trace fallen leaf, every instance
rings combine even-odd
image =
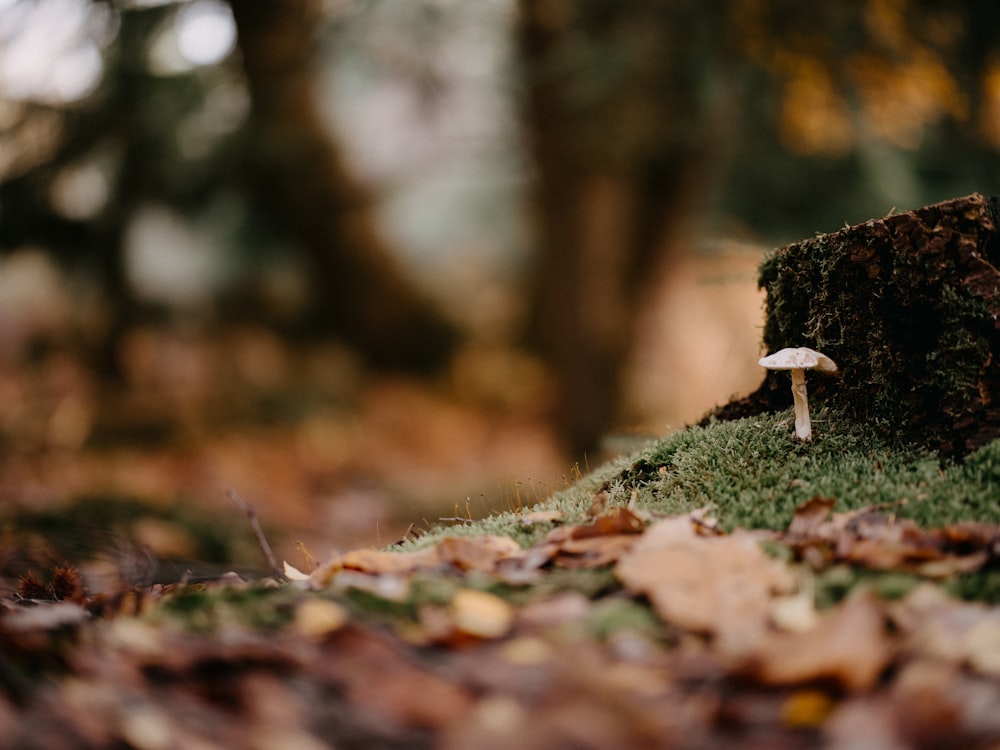
[[[310,581],[313,577],[309,574],[307,574],[293,566],[286,561],[283,561],[283,573],[289,581]]]
[[[825,567],[836,562],[846,562],[875,569],[915,573],[926,577],[940,579],[978,570],[1000,554],[1000,526],[980,523],[963,523],[939,529],[923,530],[912,520],[902,519],[871,506],[846,513],[829,514],[835,501],[817,496],[796,509],[788,530],[777,537],[814,567]]]
[[[163,750],[175,746],[176,740],[175,736],[176,726],[169,714],[159,708],[150,705],[132,706],[131,710],[123,712],[119,724],[119,731],[127,744],[139,750]]]
[[[926,659],[917,659],[909,662],[902,667],[892,686],[892,694],[899,712],[906,717],[901,727],[903,736],[910,741],[911,748],[918,743],[924,747],[957,747],[969,745],[956,740],[961,734],[960,729],[966,709],[959,687],[961,680],[959,670],[955,664]],[[991,712],[995,714],[995,701],[991,701],[994,707]]]
[[[485,572],[494,572],[500,562],[520,555],[522,550],[515,540],[505,536],[481,535],[472,537],[447,537],[432,547],[408,552],[365,548],[353,550],[335,558],[309,577],[314,581],[328,579],[331,573],[337,570],[351,570],[374,574],[408,574],[420,571],[432,570],[451,565],[463,571],[474,570]]]
[[[594,536],[601,536],[614,534],[635,533],[641,532],[645,526],[645,521],[630,509],[624,507],[620,507],[612,511],[597,517],[592,523],[571,527],[571,536],[576,539],[588,538]]]
[[[473,537],[449,537],[442,540],[435,548],[440,560],[451,564],[463,571],[474,570],[484,572],[493,572],[501,561],[520,555],[522,550],[519,544],[510,537],[490,535],[482,535]]]
[[[541,544],[524,551],[516,557],[510,557],[499,561],[495,573],[498,579],[510,585],[519,586],[537,582],[542,576],[541,568],[547,564],[554,558],[558,551],[554,545]]]
[[[996,677],[1000,677],[1000,618],[994,616],[990,619],[983,619],[973,627],[966,637],[967,658],[971,667],[979,673]]]
[[[805,590],[789,596],[781,596],[773,599],[769,608],[770,621],[779,629],[794,632],[804,632],[810,630],[818,624],[820,616],[815,607],[812,592]]]
[[[700,536],[688,517],[677,517],[664,520],[649,528],[630,550],[620,558],[615,573],[631,593],[647,595],[661,619],[686,629],[715,636],[722,651],[743,652],[761,639],[767,627],[771,595],[791,592],[794,587],[793,576],[784,564],[766,555],[761,549],[756,535],[741,532],[726,536]]]
[[[455,594],[451,603],[451,612],[455,629],[463,634],[485,639],[500,638],[508,632],[513,621],[514,613],[510,605],[502,599],[492,594],[472,589],[462,589]]]
[[[431,570],[442,564],[436,546],[424,549],[409,552],[387,551],[365,548],[349,551],[339,558],[339,566],[345,569],[379,574],[386,573],[411,573],[420,570]]]
[[[904,637],[905,648],[909,653],[958,665],[967,665],[983,675],[1000,676],[1000,608],[951,599],[936,586],[925,584],[916,588],[903,600],[894,604],[890,610],[894,623]]]
[[[860,748],[870,748],[874,750],[911,750],[915,745],[904,741],[897,725],[898,707],[886,696],[878,694],[861,696],[841,702],[822,726],[824,743],[820,746],[834,750],[856,750]]]
[[[533,636],[525,636],[512,640],[506,644],[501,653],[501,658],[512,664],[523,666],[532,666],[542,664],[551,660],[554,655],[553,648],[543,639]]]
[[[635,544],[636,538],[633,534],[615,534],[603,536],[593,536],[581,538],[571,538],[562,543],[557,551],[556,560],[563,567],[571,568],[596,567],[602,567],[615,562]]]
[[[543,540],[524,555],[547,554],[549,559],[554,558],[561,566],[573,568],[606,566],[614,562],[631,546],[645,527],[646,521],[628,508],[619,508],[596,519],[592,523],[558,527],[549,532]]]
[[[783,704],[781,710],[781,719],[786,726],[794,728],[813,728],[821,725],[831,713],[833,706],[833,701],[826,693],[816,690],[801,690],[793,693]]]
[[[350,619],[347,609],[338,603],[326,599],[314,598],[308,598],[299,603],[295,610],[294,621],[294,627],[307,638],[320,640],[344,627]]]
[[[791,634],[771,634],[750,659],[754,675],[764,683],[775,685],[794,685],[829,679],[835,681],[849,691],[859,692],[871,689],[877,682],[892,656],[891,646],[885,628],[885,618],[881,608],[871,596],[860,595],[848,599],[820,620],[817,626],[807,632]]]
[[[834,498],[826,498],[816,495],[794,511],[793,518],[787,531],[788,536],[793,537],[799,536],[808,537],[814,537],[828,517],[836,502]]]

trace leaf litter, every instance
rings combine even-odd
[[[0,733],[16,747],[386,747],[451,748],[848,747],[862,735],[875,748],[987,746],[1000,738],[1000,608],[951,598],[932,580],[997,565],[999,529],[991,524],[960,524],[927,530],[873,506],[837,514],[834,501],[817,496],[800,505],[784,532],[720,528],[705,511],[664,517],[627,507],[606,508],[580,523],[565,523],[560,515],[536,519],[554,527],[528,548],[501,535],[450,536],[415,551],[353,549],[303,571],[286,562],[282,571],[291,582],[243,580],[236,576],[90,596],[61,568],[61,583],[25,580],[21,592],[4,600],[0,623]],[[823,573],[844,565],[874,571],[906,571],[923,581],[893,600],[862,584],[828,607],[820,606],[813,590]],[[584,575],[595,576],[587,591],[577,585]]]

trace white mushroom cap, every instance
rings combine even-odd
[[[828,374],[836,373],[838,368],[834,361],[825,355],[812,349],[804,347],[782,349],[759,360],[759,365],[769,370],[799,370],[814,369],[820,372]]]

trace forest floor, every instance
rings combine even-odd
[[[818,408],[814,443],[795,443],[788,414],[679,431],[596,468],[566,467],[543,427],[530,362],[495,357],[490,368],[521,368],[522,393],[479,390],[474,398],[399,379],[369,381],[336,349],[302,352],[293,364],[268,336],[244,332],[220,350],[195,339],[144,333],[129,344],[128,388],[102,389],[69,357],[49,352],[3,379],[3,588],[0,617],[0,734],[13,748],[261,748],[851,748],[996,747],[1000,741],[1000,516],[1000,450],[990,445],[961,466],[945,465],[913,448],[883,445]],[[278,571],[270,571],[250,520],[225,492],[234,489],[260,514],[265,538],[274,542]],[[515,465],[539,480],[523,484],[506,473]],[[465,495],[487,477],[497,494]],[[279,387],[293,366],[298,375],[294,391]]]
[[[629,451],[574,464],[563,456],[545,425],[550,389],[536,362],[517,352],[479,347],[435,383],[369,374],[335,345],[289,348],[268,331],[245,327],[207,338],[194,331],[137,329],[122,347],[122,383],[102,383],[66,348],[46,347],[14,360],[4,347],[19,336],[0,323],[0,510],[0,745],[22,748],[562,748],[1000,748],[1000,447],[989,445],[960,466],[943,463],[911,446],[887,446],[818,407],[812,444],[794,442],[788,414],[670,432],[651,442],[628,439]],[[692,295],[672,287],[672,305],[648,323],[651,337],[676,347],[647,348],[630,385],[641,403],[679,369],[692,335],[723,359],[753,360],[734,328],[754,328],[760,301],[752,282],[753,256],[728,267],[742,278],[740,295],[715,280]],[[683,401],[710,402],[760,375],[752,369]],[[271,570],[251,520],[228,492],[248,502],[278,565]],[[716,273],[717,265],[687,265],[687,285]],[[725,320],[713,337],[685,317]],[[683,381],[704,389],[714,376],[692,371]]]

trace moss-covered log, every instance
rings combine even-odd
[[[841,372],[837,380],[810,379],[810,401],[829,401],[884,435],[917,441],[956,458],[1000,436],[1000,227],[1000,198],[972,195],[868,222],[783,247],[762,263],[759,284],[766,292],[766,320],[763,339],[768,353],[789,346],[807,346],[821,351],[837,361]],[[714,416],[725,419],[772,411],[789,406],[792,400],[787,373],[770,372],[756,393],[722,407]]]

